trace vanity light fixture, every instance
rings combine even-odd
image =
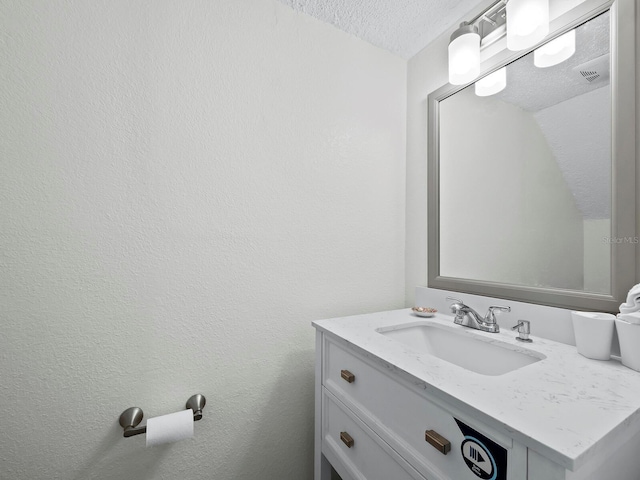
[[[523,50],[532,47],[541,41],[549,32],[549,0],[509,0],[506,7],[506,12],[508,20],[507,37],[507,49],[514,51]]]
[[[570,58],[576,52],[576,34],[575,29],[566,33],[546,44],[540,47],[534,51],[534,65],[540,68],[544,68],[556,65]]]
[[[506,76],[506,67],[503,67],[498,70],[477,81],[474,86],[476,96],[488,96],[493,95],[503,90],[506,86],[507,81]]]
[[[480,37],[477,26],[464,22],[460,26],[451,36],[450,43],[448,48],[449,60],[449,82],[454,85],[462,85],[472,81],[480,74]]]
[[[451,35],[448,49],[449,61],[449,83],[456,85],[462,85],[472,82],[480,73],[480,47],[485,46],[501,38],[506,30],[507,46],[510,50],[521,50],[529,48],[540,42],[549,33],[549,0],[498,0],[488,8],[470,21],[464,22]]]

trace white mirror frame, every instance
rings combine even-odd
[[[615,238],[636,239],[636,183],[635,60],[635,38],[636,0],[617,0],[605,2],[594,8],[593,2],[587,1],[552,22],[549,35],[542,44],[610,9],[611,17],[612,177],[611,235]],[[619,305],[625,301],[628,290],[637,282],[636,269],[637,248],[635,242],[611,243],[611,294],[596,294],[582,291],[535,287],[440,276],[439,151],[439,103],[469,85],[455,86],[447,84],[429,95],[428,108],[428,286],[434,288],[580,310],[591,310],[617,313]],[[483,65],[482,75],[489,73],[533,51],[538,45],[531,49],[517,53],[506,51],[500,52]]]

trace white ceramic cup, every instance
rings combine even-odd
[[[620,319],[616,318],[616,325],[620,346],[622,364],[636,371],[640,371],[640,325],[636,324],[632,324]]]
[[[604,313],[571,311],[572,316],[576,345],[578,352],[582,355],[588,358],[598,360],[609,360],[611,353],[611,346],[616,316]]]

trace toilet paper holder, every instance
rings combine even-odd
[[[131,407],[122,412],[119,418],[119,422],[124,430],[123,437],[129,437],[146,433],[147,428],[146,425],[138,426],[141,422],[143,418],[143,412],[141,408],[137,407]],[[199,421],[202,417],[202,410],[206,404],[206,399],[202,394],[197,394],[190,397],[186,403],[186,409],[192,409],[194,416],[194,421]]]

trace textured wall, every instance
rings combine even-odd
[[[427,131],[428,95],[448,82],[447,71],[448,65],[447,50],[451,31],[439,37],[427,47],[409,60],[407,70],[407,137],[406,188],[407,192],[406,207],[406,266],[405,270],[406,304],[414,304],[416,286],[426,286],[427,280],[427,152],[428,148]]]
[[[82,1],[0,1],[0,323],[0,478],[16,480],[61,479],[311,479],[313,408],[313,319],[402,307],[404,294],[404,243],[406,64],[403,60],[271,0]],[[117,418],[123,409],[138,404],[149,417],[176,411],[196,391],[207,395],[208,405],[193,440],[147,450],[142,436],[123,440]]]

